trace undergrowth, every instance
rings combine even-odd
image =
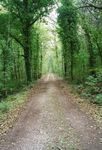
[[[28,90],[24,90],[26,91],[22,91],[17,94],[12,95],[7,97],[8,98],[2,99],[2,101],[0,103],[0,122],[4,120],[6,119],[4,118],[6,118],[8,113],[13,110],[17,108],[18,107],[22,106],[25,101],[27,100]]]
[[[100,105],[102,105],[102,74],[98,74],[96,77],[90,76],[85,80],[84,84],[77,85],[76,88],[76,89],[80,95],[87,98],[93,103]]]

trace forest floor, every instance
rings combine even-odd
[[[66,85],[63,81],[52,74],[42,78],[34,88],[31,93],[31,97],[29,101],[24,109],[20,114],[18,119],[14,124],[13,128],[10,128],[6,135],[2,136],[0,139],[0,150],[102,150],[102,126],[101,122],[99,123],[94,119],[93,118],[91,114],[88,114],[87,110],[80,108],[84,106],[80,107],[80,103],[84,103],[82,102],[77,102],[76,103],[77,99],[66,87]]]

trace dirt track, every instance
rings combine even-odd
[[[101,142],[102,132],[93,120],[79,109],[79,108],[73,101],[73,96],[72,99],[69,95],[69,93],[65,93],[63,89],[64,84],[63,81],[59,80],[53,75],[47,75],[49,76],[43,78],[38,85],[37,84],[38,88],[37,92],[34,91],[34,93],[30,101],[27,105],[26,108],[21,114],[18,120],[15,124],[13,128],[8,133],[1,141],[0,146],[0,150],[102,150],[102,144]]]

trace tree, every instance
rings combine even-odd
[[[64,0],[62,1],[62,5],[58,10],[59,15],[58,17],[58,21],[60,28],[60,32],[59,32],[63,45],[63,49],[64,65],[65,77],[68,77],[68,72],[70,67],[70,69],[71,80],[75,79],[74,78],[74,71],[73,73],[74,65],[74,55],[78,50],[78,46],[77,29],[77,12],[74,5],[73,4],[70,0],[66,1]],[[70,59],[70,63],[69,61]]]
[[[11,18],[13,25],[17,24],[16,28],[19,32],[19,35],[17,36],[12,32],[10,33],[11,37],[15,39],[22,47],[24,51],[25,68],[26,70],[27,82],[31,82],[32,81],[31,72],[31,52],[30,48],[31,44],[30,38],[31,34],[31,29],[33,24],[39,19],[48,13],[49,10],[50,12],[51,7],[54,3],[54,1],[53,0],[49,0],[41,1],[43,0],[37,1],[30,0],[32,1],[26,0],[19,0],[21,1],[15,0],[8,0],[10,1],[3,0],[2,3],[6,10],[10,12],[11,16]],[[14,25],[13,27],[15,28]]]

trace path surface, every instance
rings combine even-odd
[[[74,103],[73,102],[73,98],[70,98],[69,94],[64,92],[63,88],[64,84],[63,81],[59,80],[53,75],[47,75],[49,76],[43,78],[38,85],[38,89],[36,93],[34,90],[34,93],[32,97],[30,103],[29,101],[26,107],[26,108],[21,114],[18,120],[14,126],[9,132],[4,139],[1,140],[0,146],[0,150],[102,150],[102,146],[101,139],[102,133],[100,129],[98,127],[93,120],[80,110],[78,106]]]

